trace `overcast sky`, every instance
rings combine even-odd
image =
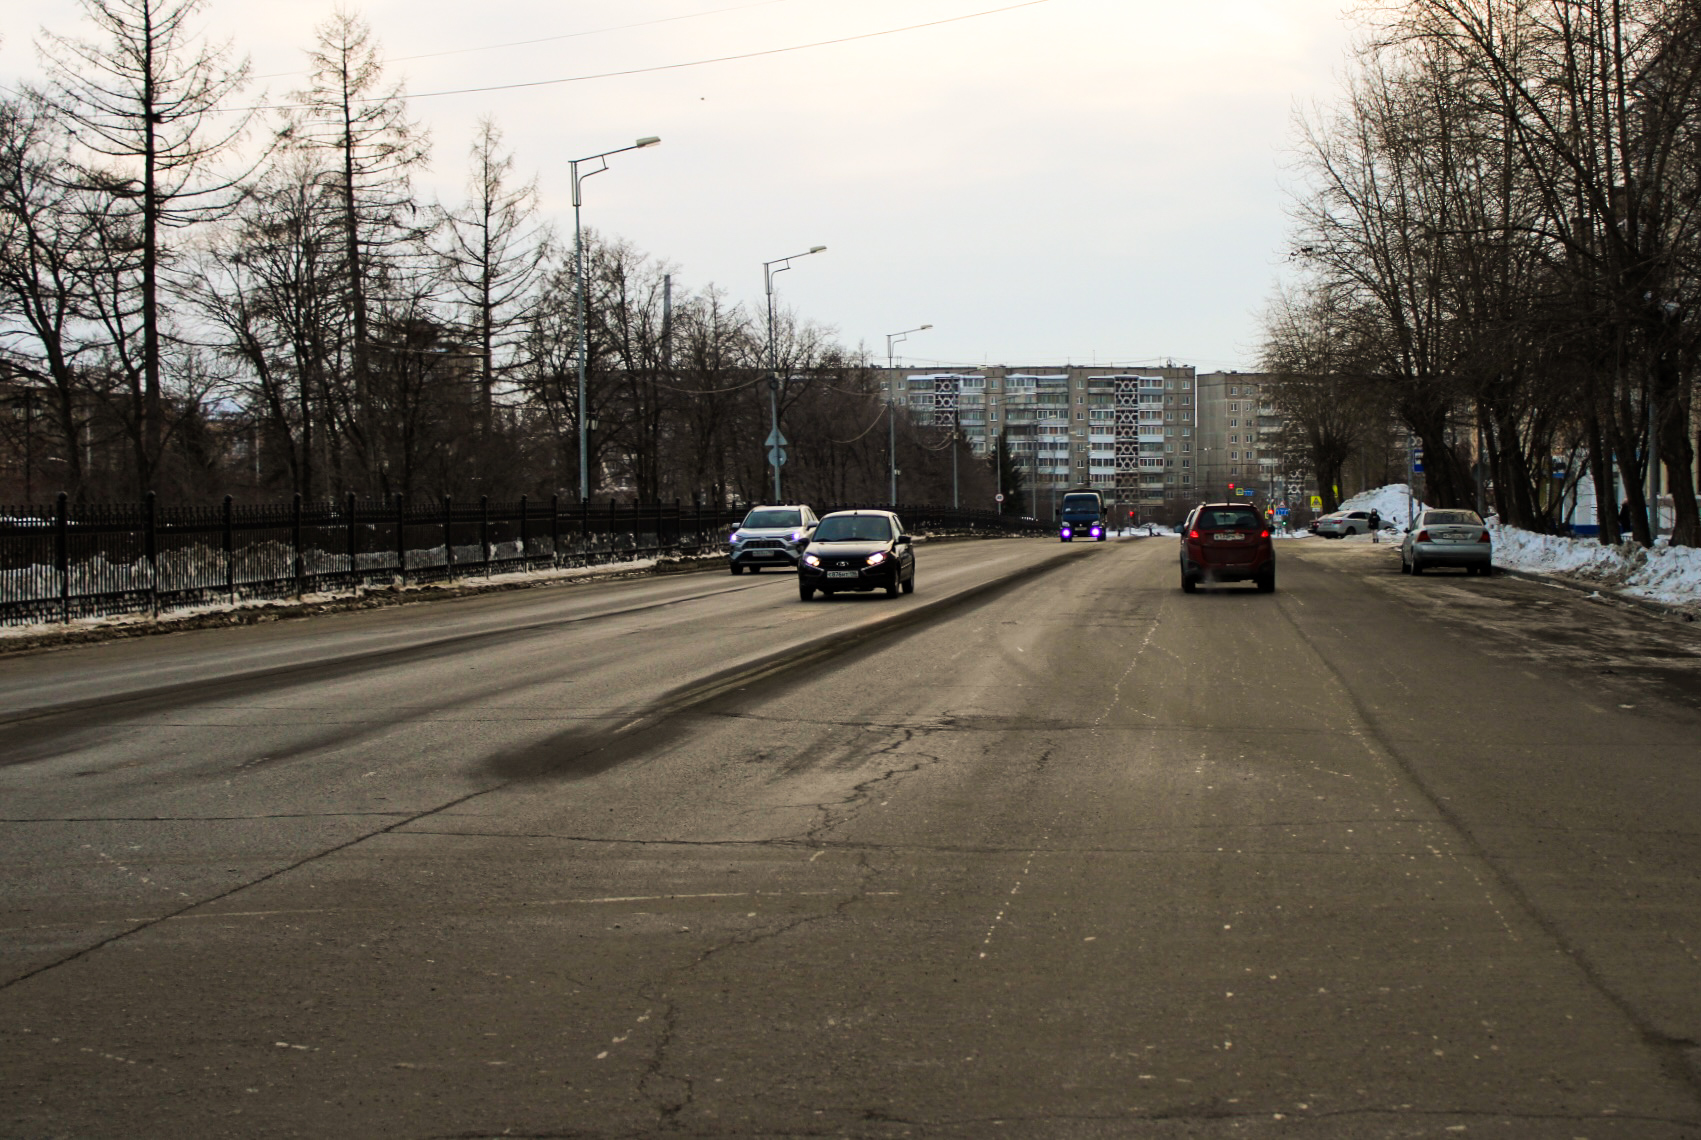
[[[826,244],[776,279],[780,300],[884,363],[887,333],[933,323],[897,348],[901,364],[1153,363],[1168,358],[1206,370],[1255,367],[1259,313],[1281,272],[1287,163],[1295,110],[1332,97],[1353,29],[1339,0],[1043,0],[1002,12],[1013,0],[376,0],[352,6],[369,20],[435,144],[423,189],[453,202],[463,191],[467,150],[479,115],[495,116],[522,170],[536,173],[547,212],[571,235],[570,160],[659,134],[663,145],[614,157],[610,171],[585,182],[584,224],[632,242],[671,267],[686,288],[713,283],[758,310],[764,304],[762,262]],[[203,24],[252,58],[259,92],[278,98],[302,82],[303,53],[332,0],[208,0]],[[0,74],[11,80],[38,74],[33,43],[38,27],[73,33],[83,26],[75,0],[0,0]],[[754,57],[608,78],[577,78],[760,52]],[[517,83],[531,87],[435,96],[428,93]],[[848,43],[776,51],[860,35]]]

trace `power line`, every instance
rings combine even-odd
[[[400,63],[456,55],[534,45],[605,34],[706,17],[788,2],[790,0],[757,0],[755,2],[682,15],[516,41],[408,55],[388,59],[386,63]],[[278,78],[303,73],[299,71],[272,73],[254,78],[260,79]]]
[[[451,89],[411,94],[408,98],[430,98],[533,88],[678,70],[721,63],[740,61],[861,41],[926,29],[1007,12],[1051,2],[1051,0],[1024,0],[1004,6],[917,24],[802,44],[677,63],[542,80]],[[277,104],[229,110],[274,110],[297,109],[300,105]]]

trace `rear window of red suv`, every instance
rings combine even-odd
[[[1201,510],[1195,525],[1200,529],[1258,529],[1261,525],[1261,520],[1254,510],[1247,508],[1234,508],[1208,508]]]

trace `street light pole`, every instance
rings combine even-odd
[[[889,431],[890,502],[895,509],[897,502],[897,473],[895,451],[895,425],[896,399],[893,390],[889,389],[888,411]],[[895,344],[904,341],[910,333],[932,329],[931,323],[886,335],[888,362],[888,382],[895,384],[893,348]]]
[[[763,263],[767,309],[770,407],[771,426],[770,439],[770,464],[773,469],[774,504],[782,504],[780,451],[777,402],[780,380],[778,372],[775,332],[774,291],[773,279],[776,274],[791,268],[790,261],[824,251],[825,245],[817,245],[802,253]]]
[[[587,394],[586,389],[587,355],[586,312],[581,213],[583,180],[608,169],[606,158],[611,155],[659,145],[660,137],[648,136],[637,140],[634,144],[583,158],[569,161],[575,232],[575,303],[578,346],[577,359],[577,412],[579,447],[579,497],[581,502],[588,500],[588,425],[586,417]],[[579,164],[600,160],[600,166],[581,175]]]

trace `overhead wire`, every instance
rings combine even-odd
[[[932,28],[1050,3],[1053,0],[1019,0],[1019,2],[961,15],[876,31],[781,47],[680,62],[558,78],[410,93],[407,98],[419,99],[526,89],[671,71],[767,57],[862,41]],[[302,104],[267,104],[226,110],[235,111],[302,109]]]
[[[681,15],[515,41],[392,57],[385,63],[399,63],[464,54],[527,46],[593,36],[707,17],[788,2],[791,0],[758,0],[754,2]],[[253,78],[259,79],[278,78],[305,73],[299,70],[270,73]]]
[[[552,79],[424,92],[409,96],[413,98],[429,98],[531,88],[660,72],[764,57],[890,36],[997,14],[1051,2],[1051,0],[1020,0],[1020,2],[992,9],[895,28],[783,47],[677,63]]]

